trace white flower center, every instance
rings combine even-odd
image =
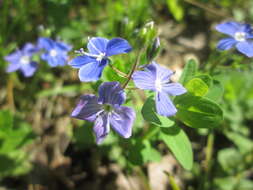
[[[155,87],[157,91],[161,92],[162,90],[162,83],[160,79],[156,79],[155,82]]]
[[[105,53],[100,53],[100,54],[96,56],[96,60],[99,61],[100,61],[105,57]]]
[[[106,58],[107,56],[105,55],[107,54],[99,51],[101,53],[97,54],[94,54],[85,52],[82,47],[80,50],[77,50],[74,52],[82,55],[85,55],[96,59],[96,60],[100,62],[101,60]]]
[[[52,51],[51,49],[49,53],[51,57],[55,57],[57,55],[57,51],[54,49],[52,49]]]
[[[20,58],[20,63],[26,65],[24,64],[29,64],[30,60],[29,56],[25,56],[27,55],[23,56]]]
[[[234,35],[235,40],[240,41],[245,41],[246,39],[246,33],[244,32],[236,32]]]

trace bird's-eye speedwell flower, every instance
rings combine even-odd
[[[132,131],[132,126],[135,119],[135,113],[133,109],[128,107],[122,106],[126,98],[125,93],[118,82],[105,82],[100,85],[98,92],[100,93],[98,97],[91,94],[82,96],[77,106],[72,113],[72,117],[93,122],[95,123],[93,128],[96,138],[97,143],[100,144],[108,134],[110,130],[110,126],[120,135],[125,138],[130,138]]]
[[[176,107],[174,106],[172,102],[169,98],[168,95],[175,96],[183,94],[187,91],[186,90],[180,83],[173,83],[170,81],[170,77],[174,74],[171,70],[161,67],[161,66],[154,62],[151,63],[153,64],[149,64],[145,66],[143,71],[135,71],[132,77],[134,82],[137,87],[141,89],[155,91],[156,110],[159,115],[166,116],[170,116],[174,115],[177,111]]]
[[[86,82],[93,81],[97,81],[101,76],[103,70],[106,65],[108,64],[110,56],[119,54],[123,53],[127,53],[132,50],[131,46],[130,45],[125,39],[119,38],[114,38],[110,40],[109,40],[105,38],[98,37],[94,37],[89,40],[87,47],[89,51],[90,52],[84,52],[84,50],[80,48],[80,51],[76,51],[81,55],[75,58],[69,63],[72,67],[80,69],[79,72],[79,77],[81,81]]]
[[[73,48],[71,46],[63,42],[55,41],[49,38],[44,37],[40,37],[38,41],[38,45],[40,48],[45,50],[45,52],[41,54],[41,59],[47,62],[51,67],[62,66],[66,64],[67,62],[68,57],[67,53]]]
[[[37,68],[37,63],[33,61],[32,60],[32,55],[38,51],[38,48],[32,44],[31,43],[27,43],[20,51],[19,49],[5,57],[4,59],[10,63],[8,66],[6,71],[9,72],[13,72],[19,70],[22,72],[25,77],[29,77],[33,75]]]
[[[229,35],[230,37],[220,40],[217,45],[217,48],[221,50],[227,50],[233,47],[234,47],[240,52],[244,54],[249,57],[252,57],[253,55],[253,43],[251,39],[253,38],[253,32],[251,26],[248,24],[243,24],[235,22],[225,22],[220,24],[219,23],[216,27],[216,30],[222,33]]]

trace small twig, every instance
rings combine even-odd
[[[222,17],[226,17],[230,16],[226,14],[228,13],[221,13],[221,11],[219,10],[217,10],[211,7],[206,5],[206,4],[201,3],[194,0],[185,0],[185,2],[186,2],[200,8],[205,10],[215,15],[217,15]]]
[[[131,90],[137,90],[139,88],[133,87],[127,87],[124,89]]]
[[[176,182],[176,181],[173,175],[172,176],[169,172],[165,171],[164,172],[168,177],[170,185],[173,190],[180,190],[180,188]]]
[[[109,65],[118,75],[119,73],[119,76],[126,78],[128,77],[128,75],[114,67],[113,65],[109,63]]]
[[[211,166],[210,166],[213,154],[214,137],[214,136],[213,132],[211,132],[208,136],[207,142],[206,153],[205,164],[204,166],[207,173],[209,172]]]
[[[13,79],[14,78],[10,77],[7,82],[7,100],[9,108],[13,111],[15,111],[14,97],[13,92],[14,85],[13,83]]]
[[[130,81],[132,76],[138,65],[140,60],[141,54],[144,48],[140,50],[138,54],[138,56],[133,66],[132,67],[131,71],[130,72],[127,77],[127,81],[124,83],[122,87],[123,89],[126,88],[126,87]]]

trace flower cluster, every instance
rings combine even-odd
[[[98,89],[98,96],[92,94],[88,94],[81,96],[80,100],[70,116],[79,119],[95,123],[93,129],[96,137],[96,141],[99,145],[105,139],[111,128],[124,138],[129,138],[132,133],[132,127],[136,116],[135,111],[131,108],[123,105],[126,99],[125,88],[130,80],[132,79],[136,87],[143,90],[154,91],[155,107],[157,114],[166,117],[176,115],[177,109],[170,97],[184,94],[187,90],[178,82],[174,82],[170,79],[174,72],[157,64],[153,59],[159,50],[160,42],[157,37],[148,52],[147,58],[150,63],[138,67],[138,61],[134,65],[129,74],[122,73],[127,77],[125,85],[121,85],[118,81],[108,82],[103,82]],[[82,48],[76,52],[78,56],[69,61],[68,65],[76,69],[79,69],[78,73],[80,81],[85,82],[92,82],[100,79],[104,69],[111,61],[110,57],[116,55],[130,52],[132,48],[128,41],[122,38],[114,38],[110,40],[100,37],[89,38],[87,45],[88,52]],[[73,48],[65,43],[57,41],[48,38],[40,37],[36,46],[29,42],[21,49],[5,57],[6,61],[10,62],[6,72],[11,72],[19,70],[27,77],[31,77],[39,66],[33,59],[33,55],[40,53],[40,58],[48,63],[51,67],[62,66],[66,64],[68,60],[68,52]],[[217,48],[221,50],[227,50],[234,47],[240,52],[249,57],[253,57],[253,30],[249,24],[242,24],[235,22],[226,22],[215,26],[218,31],[230,36],[223,39],[218,42]]]
[[[92,94],[84,95],[81,98],[78,104],[72,113],[72,117],[95,123],[93,129],[96,137],[96,141],[99,145],[110,131],[110,126],[121,136],[128,139],[132,133],[132,127],[136,115],[133,109],[122,105],[126,98],[125,93],[119,82],[104,82],[99,87],[98,92],[99,96],[98,97]],[[176,114],[177,110],[173,103],[169,98],[169,94],[171,96],[181,95],[187,91],[181,84],[171,82],[170,77],[174,74],[172,71],[160,66],[157,63],[153,62],[141,68],[143,70],[133,70],[129,76],[134,82],[137,87],[144,90],[150,90],[155,92],[156,109],[158,114],[168,117]],[[79,69],[79,79],[86,82],[99,80],[102,74],[103,69],[110,61],[109,56],[130,52],[132,48],[128,42],[121,38],[114,38],[110,40],[100,37],[90,38],[87,47],[89,52],[85,52],[82,48],[76,53],[81,54],[68,63],[74,68]]]
[[[36,54],[41,54],[40,58],[45,61],[52,67],[65,65],[67,62],[68,57],[67,53],[73,48],[71,46],[65,43],[61,42],[55,41],[49,38],[42,37],[38,39],[38,44],[34,45],[30,43],[25,44],[23,48],[17,50],[9,55],[5,57],[5,60],[10,63],[7,68],[6,72],[13,72],[19,70],[22,72],[25,77],[30,77],[34,74],[38,67],[38,63],[33,60],[33,56]]]

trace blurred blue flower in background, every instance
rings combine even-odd
[[[153,64],[149,64],[145,66],[143,71],[135,71],[132,77],[136,86],[141,89],[155,91],[155,95],[156,109],[158,114],[164,116],[172,116],[176,114],[177,110],[170,99],[169,99],[168,95],[175,96],[183,94],[187,91],[186,90],[180,83],[173,83],[170,81],[170,77],[174,74],[172,71],[161,66],[154,62],[151,63]]]
[[[94,37],[89,40],[87,47],[90,53],[84,52],[83,48],[79,50],[81,51],[76,51],[81,55],[75,58],[69,63],[72,67],[80,69],[79,72],[79,77],[81,81],[86,82],[93,81],[97,81],[101,76],[103,70],[106,65],[108,64],[109,60],[109,56],[115,55],[123,53],[127,53],[132,50],[132,48],[128,42],[124,39],[120,38],[114,38],[110,40],[104,38],[98,37]]]
[[[37,47],[30,43],[26,43],[23,48],[20,51],[19,49],[5,57],[4,59],[11,64],[8,65],[6,72],[13,72],[19,70],[22,72],[25,77],[29,77],[33,75],[37,68],[37,63],[31,60],[34,53],[38,52],[39,49]]]
[[[217,48],[221,50],[227,50],[235,46],[238,51],[244,54],[249,57],[252,57],[253,55],[253,43],[251,39],[253,38],[253,32],[251,26],[248,24],[243,24],[235,22],[225,22],[216,26],[216,30],[222,33],[229,35],[230,37],[220,40],[217,45]]]
[[[55,41],[51,40],[53,39],[42,37],[40,37],[38,41],[38,47],[45,50],[46,51],[41,54],[41,59],[47,62],[51,67],[62,66],[66,64],[67,62],[68,57],[68,53],[72,48],[73,47],[63,42]]]
[[[126,97],[125,93],[121,86],[119,82],[105,82],[100,85],[98,92],[99,92],[99,97],[91,94],[89,95],[83,95],[77,106],[72,113],[72,117],[93,122],[95,123],[93,129],[96,136],[96,140],[97,144],[101,143],[110,131],[110,126],[120,135],[125,138],[129,138],[132,133],[132,126],[135,119],[135,113],[133,109],[125,106],[121,106],[125,101]]]

